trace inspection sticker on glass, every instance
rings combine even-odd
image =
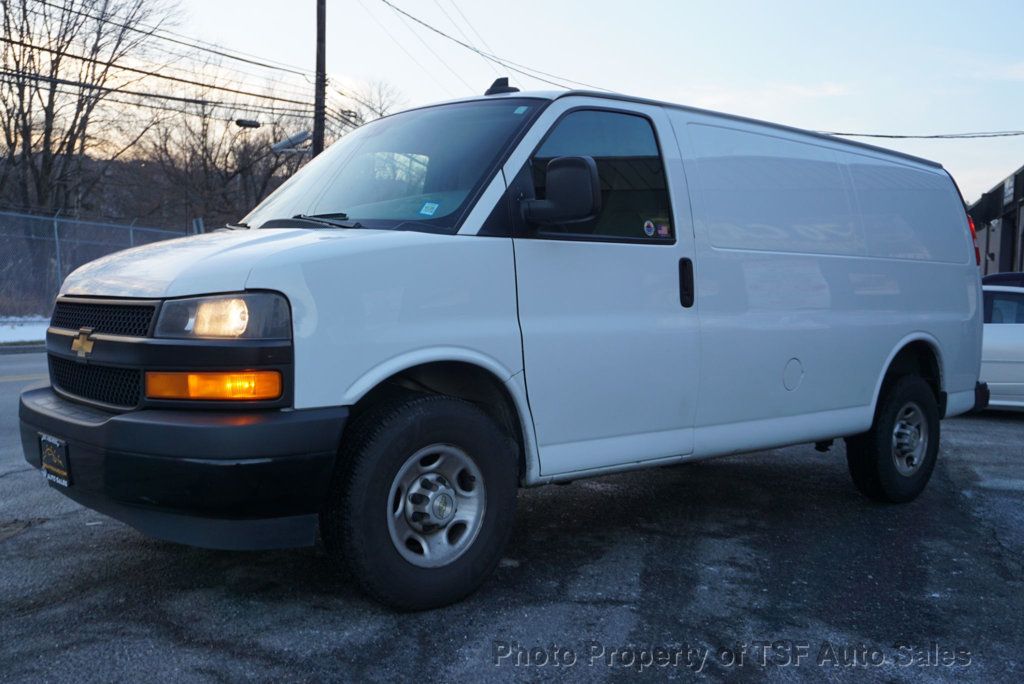
[[[644,221],[643,228],[644,234],[648,237],[667,238],[671,238],[671,226],[668,218],[659,216],[656,216]]]
[[[431,202],[425,202],[420,209],[419,214],[426,216],[433,216],[439,207],[439,203]]]

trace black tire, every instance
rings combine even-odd
[[[409,395],[366,412],[346,428],[339,460],[324,510],[320,514],[321,535],[331,562],[349,573],[364,591],[379,602],[400,610],[425,610],[451,604],[474,592],[496,568],[512,532],[518,485],[517,447],[511,438],[489,415],[472,403],[442,395]],[[470,458],[482,477],[486,504],[477,533],[459,557],[440,567],[419,567],[404,558],[392,540],[388,515],[392,485],[406,462],[422,448],[437,444],[453,445]]]
[[[940,418],[937,400],[931,386],[919,376],[902,376],[886,384],[879,402],[872,427],[868,432],[846,439],[847,463],[852,480],[859,491],[872,500],[891,503],[902,503],[914,500],[924,489],[930,478],[936,462],[940,438]],[[904,459],[898,466],[897,461],[900,452],[894,448],[894,428],[899,417],[906,411],[912,411],[916,406],[925,421],[921,433],[927,434],[927,440],[916,468]]]

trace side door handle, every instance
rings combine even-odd
[[[685,308],[693,307],[695,295],[693,267],[691,259],[687,258],[681,258],[679,262],[680,300],[681,305]]]

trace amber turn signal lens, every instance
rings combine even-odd
[[[154,399],[217,400],[270,400],[279,398],[282,393],[282,380],[280,371],[259,370],[255,371],[209,372],[146,372],[145,377],[145,389],[147,398]]]

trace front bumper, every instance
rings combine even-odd
[[[23,392],[20,403],[21,435],[25,459],[36,468],[41,468],[40,437],[42,433],[67,441],[71,486],[55,488],[83,505],[120,520],[152,537],[201,547],[227,549],[266,549],[313,545],[316,539],[317,514],[327,493],[348,411],[346,407],[293,410],[208,411],[159,409],[113,413],[65,400],[48,387]]]

